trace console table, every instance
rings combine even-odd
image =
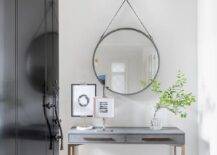
[[[176,155],[177,151],[176,150],[177,147],[181,147],[181,155],[185,155],[185,133],[179,129],[174,127],[164,128],[161,130],[151,130],[150,128],[130,127],[114,127],[110,128],[106,128],[105,130],[97,128],[96,129],[88,130],[78,130],[75,128],[73,128],[69,131],[68,136],[68,155],[75,155],[74,147],[79,145],[90,144],[99,144],[97,143],[104,144],[162,144],[169,145],[174,147],[174,155]]]

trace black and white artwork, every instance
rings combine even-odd
[[[114,99],[112,98],[95,98],[95,117],[102,118],[113,118],[114,116]]]
[[[72,84],[71,90],[72,102],[72,117],[90,117],[94,115],[94,99],[96,96],[96,84]]]

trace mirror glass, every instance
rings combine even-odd
[[[108,33],[100,40],[95,49],[93,60],[93,66],[97,79],[103,84],[105,84],[106,88],[114,92],[125,95],[130,94],[134,94],[140,92],[148,87],[156,76],[159,68],[159,56],[157,48],[152,39],[151,39],[143,32],[139,30],[131,28],[120,28],[122,29],[117,29]]]

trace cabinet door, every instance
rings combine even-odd
[[[43,97],[45,85],[49,79],[45,77],[45,72],[51,77],[58,81],[58,37],[52,37],[58,35],[58,23],[53,21],[58,19],[57,13],[53,7],[58,8],[58,1],[50,0],[0,0],[0,80],[0,154],[3,155],[40,155],[58,155],[58,143],[53,142],[53,147],[51,151],[49,148],[49,134],[43,111]],[[48,49],[55,49],[50,62],[55,65],[51,66],[52,69],[48,68],[45,68],[44,62],[45,62],[44,56]],[[54,118],[54,113],[52,110],[47,112],[48,119],[51,123],[52,128],[51,132],[57,132],[55,126],[52,122]],[[39,46],[32,45],[30,44],[40,36],[46,36],[40,41]],[[55,35],[52,33],[51,37],[47,37],[46,33],[50,33],[55,31]],[[31,66],[33,61],[35,66]],[[32,50],[28,50],[31,46]],[[33,56],[30,51],[33,51]]]
[[[17,5],[18,13],[17,17],[18,43],[17,49],[18,51],[18,60],[17,64],[18,74],[18,80],[17,78],[18,86],[17,120],[18,130],[18,155],[52,155],[54,152],[54,146],[50,151],[49,146],[49,140],[50,134],[48,131],[47,124],[46,120],[44,116],[43,101],[44,94],[48,90],[44,88],[49,80],[47,78],[49,75],[51,68],[55,71],[55,67],[50,67],[49,69],[49,64],[54,61],[47,60],[48,56],[47,51],[50,51],[52,49],[57,49],[53,46],[58,43],[52,41],[54,29],[53,6],[58,5],[53,3],[52,4],[52,0],[18,0],[18,7]],[[46,115],[49,121],[52,131],[53,129],[53,110],[46,109]],[[52,94],[49,94],[45,97],[52,100]]]
[[[15,107],[16,109],[15,100],[16,94],[15,87],[16,89],[15,81],[16,83],[15,58],[16,54],[15,47],[15,0],[0,0],[0,155],[14,155],[16,148],[16,130],[15,126],[16,122],[16,112]]]

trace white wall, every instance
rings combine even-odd
[[[216,58],[217,60],[217,28],[216,30],[217,24],[217,0],[199,0],[198,7],[198,66],[198,98],[199,104],[198,102],[199,118],[199,138],[200,142],[199,145],[199,149],[200,155],[216,155],[217,153],[217,122],[216,123],[217,115],[217,98],[216,94],[217,90],[217,68],[216,70],[217,63]]]
[[[98,95],[102,95],[101,87],[96,79],[92,70],[92,56],[94,48],[100,36],[105,29],[110,19],[121,3],[121,0],[93,0],[89,1],[85,0],[61,0],[59,5],[60,21],[60,112],[64,129],[65,143],[65,150],[61,152],[61,155],[66,155],[67,147],[67,132],[71,127],[85,121],[83,119],[75,118],[71,118],[71,114],[70,109],[71,105],[70,86],[73,83],[81,83],[85,82],[98,84]],[[180,69],[186,73],[188,78],[188,84],[187,89],[191,91],[196,95],[197,91],[197,58],[196,47],[197,37],[196,33],[197,19],[197,0],[131,0],[141,18],[149,29],[159,49],[161,58],[161,66],[159,74],[159,79],[163,84],[163,86],[167,86],[174,81],[177,70]],[[121,96],[114,94],[109,94],[115,97],[116,103],[116,115],[114,119],[106,121],[109,126],[143,126],[148,125],[152,116],[153,108],[156,98],[151,95],[149,89],[138,95],[127,97]],[[165,155],[169,153],[170,148],[166,146],[151,146],[131,145],[127,146],[121,145],[92,145],[90,146],[83,146],[79,148],[79,155],[128,155],[133,154],[140,155],[144,154],[151,155]],[[162,114],[165,124],[169,126],[177,126],[186,132],[186,147],[187,155],[198,155],[197,122],[197,113],[196,104],[190,108],[188,118],[184,120],[178,118],[169,113],[165,112]],[[113,27],[129,25],[137,27],[138,21],[134,18],[130,18],[131,15],[124,9],[121,14],[114,23]],[[90,118],[86,121],[96,124],[102,123],[99,120]]]

